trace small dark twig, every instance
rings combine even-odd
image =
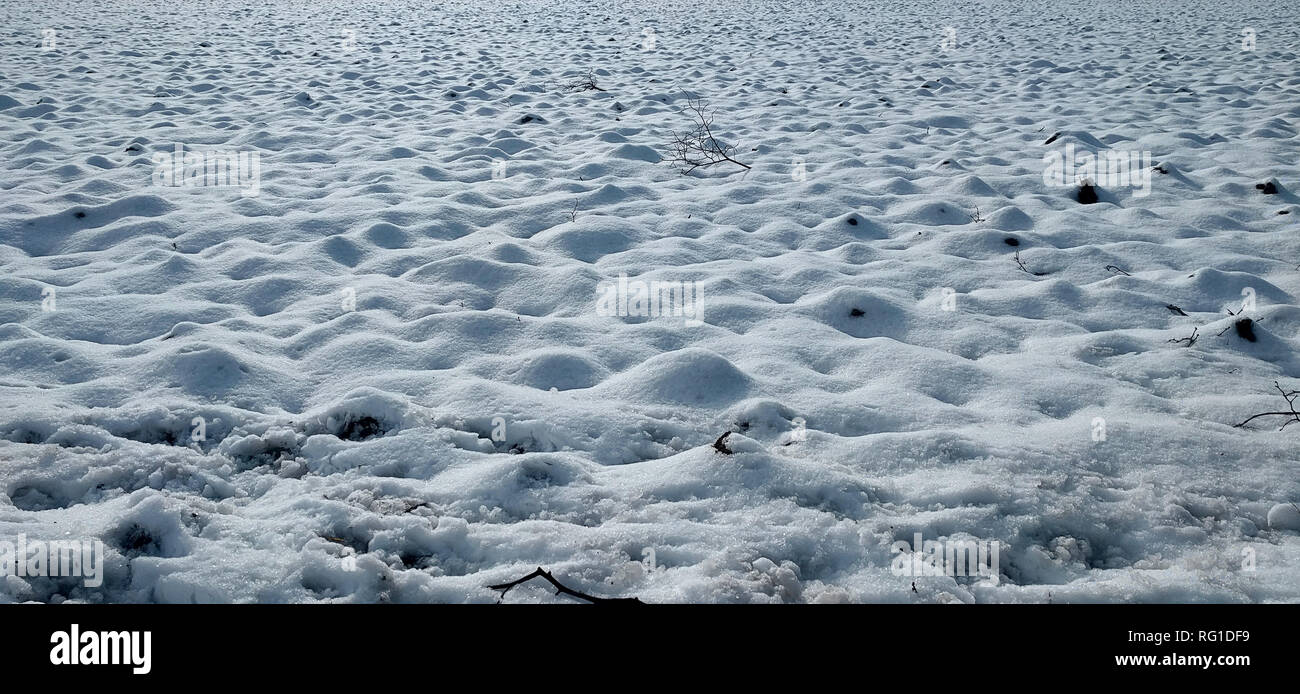
[[[1186,342],[1186,346],[1190,347],[1195,344],[1195,343],[1198,338],[1198,328],[1194,326],[1192,333],[1189,337],[1168,340],[1169,343],[1181,343]]]
[[[1221,336],[1229,330],[1235,328],[1238,334],[1244,339],[1250,342],[1256,342],[1257,338],[1253,331],[1253,327],[1254,321],[1249,318],[1239,318],[1238,320],[1230,324],[1220,331],[1216,336]],[[1233,313],[1229,310],[1229,315],[1239,315]]]
[[[1300,422],[1300,411],[1296,411],[1295,401],[1300,395],[1300,390],[1286,391],[1281,387],[1279,382],[1275,381],[1275,388],[1287,402],[1290,411],[1278,411],[1258,413],[1250,417],[1238,424],[1234,425],[1235,428],[1244,428],[1247,423],[1257,418],[1267,416],[1285,416],[1289,418],[1280,426],[1279,431],[1285,429],[1290,423]]]
[[[1014,259],[1020,269],[1029,274],[1036,276],[1043,276],[1047,274],[1046,272],[1033,272],[1027,269],[1020,257],[1019,251],[1016,251],[1014,255]]]
[[[594,604],[620,603],[625,604],[645,604],[636,597],[624,598],[603,598],[589,595],[569,588],[558,581],[553,575],[539,566],[535,571],[519,579],[507,583],[489,586],[490,589],[500,591],[501,595],[499,601],[504,598],[508,591],[518,585],[536,578],[543,578],[556,588],[556,595],[564,595],[588,601]]]
[[[1118,267],[1114,265],[1108,265],[1105,269],[1112,272],[1112,273],[1121,274],[1125,276],[1131,276],[1129,273]]]
[[[733,454],[733,451],[727,447],[725,441],[729,436],[731,432],[727,431],[722,434],[714,443],[712,447],[716,450],[724,454],[729,455]]]

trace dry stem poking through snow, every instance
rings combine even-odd
[[[1279,430],[1285,429],[1289,424],[1300,421],[1300,413],[1295,408],[1295,401],[1300,395],[1300,390],[1285,391],[1281,386],[1279,382],[1275,381],[1275,388],[1282,396],[1286,401],[1289,407],[1289,411],[1278,411],[1266,412],[1255,414],[1238,424],[1234,425],[1237,428],[1244,428],[1247,423],[1257,418],[1267,416],[1284,416],[1288,417],[1279,428]]]

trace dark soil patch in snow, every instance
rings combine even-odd
[[[18,486],[9,493],[9,497],[16,508],[25,511],[42,511],[61,508],[66,508],[72,505],[62,494],[49,483],[34,482],[30,484]]]
[[[1078,188],[1076,197],[1078,202],[1082,204],[1093,204],[1098,202],[1099,198],[1094,186],[1088,183],[1083,183]]]
[[[1242,338],[1250,342],[1257,342],[1257,337],[1253,330],[1253,320],[1249,318],[1244,318],[1235,322],[1234,326],[1237,334]]]
[[[40,432],[30,429],[19,428],[6,433],[3,438],[15,443],[28,444],[37,444],[44,443],[48,438],[48,433]]]
[[[110,536],[110,542],[117,547],[128,557],[141,556],[153,556],[161,554],[162,549],[160,541],[147,529],[137,523],[130,523],[116,533]]]
[[[363,441],[368,439],[385,435],[388,431],[383,424],[375,418],[368,415],[364,415],[358,418],[345,421],[336,436],[341,439],[352,441]]]

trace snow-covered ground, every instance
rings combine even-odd
[[[654,1],[430,2],[4,0],[0,23],[0,538],[103,540],[109,557],[102,587],[68,577],[0,576],[0,601],[496,601],[489,588],[543,566],[577,590],[654,602],[875,601],[1294,601],[1300,599],[1300,428],[1275,415],[1233,428],[1254,413],[1289,409],[1277,389],[1300,389],[1300,6],[1287,2]],[[919,533],[926,540],[997,543],[997,577],[904,576],[892,566]],[[1109,151],[1150,155],[1127,185],[1097,175],[1099,203],[1081,205],[1073,185],[1051,185],[1051,156]],[[708,100],[715,133],[751,171],[726,162],[682,176],[668,160],[673,134],[691,130],[688,97]],[[166,166],[178,145],[183,152],[244,154],[242,186],[175,186]],[[653,281],[674,282],[691,301],[681,315],[619,316],[622,292]],[[508,601],[556,601],[543,584],[510,590]],[[1233,327],[1243,306],[1256,342]]]

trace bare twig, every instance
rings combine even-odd
[[[1194,327],[1193,331],[1189,337],[1168,340],[1169,343],[1184,343],[1185,341],[1187,347],[1193,346],[1198,338],[1198,328]]]
[[[696,123],[693,129],[685,133],[674,132],[673,141],[670,145],[672,156],[668,159],[679,167],[683,174],[688,174],[696,169],[726,162],[732,163],[749,170],[751,166],[733,158],[735,147],[721,142],[716,139],[711,129],[715,111],[710,111],[706,102],[701,99],[693,99],[687,98],[687,108],[681,112],[691,115]]]
[[[553,575],[539,566],[535,571],[519,579],[507,583],[489,586],[490,589],[500,591],[502,600],[508,591],[518,585],[526,582],[535,578],[542,578],[555,587],[557,595],[566,595],[595,604],[645,604],[636,597],[624,598],[603,598],[589,595],[569,588],[558,581]]]
[[[1282,411],[1266,412],[1255,414],[1238,424],[1234,425],[1235,428],[1244,428],[1247,423],[1257,418],[1267,416],[1284,416],[1289,418],[1280,426],[1279,431],[1283,429],[1290,424],[1300,421],[1300,411],[1296,411],[1295,402],[1298,396],[1300,398],[1300,390],[1285,391],[1276,380],[1275,383],[1275,388],[1286,401],[1289,407],[1289,411]]]
[[[594,75],[594,71],[589,68],[588,73],[560,86],[567,92],[578,92],[594,90],[604,92],[606,90],[597,86]]]
[[[1105,269],[1113,273],[1120,274],[1127,276],[1131,276],[1131,274],[1118,267],[1114,265],[1108,265]]]
[[[1014,255],[1014,259],[1019,268],[1026,273],[1036,276],[1043,276],[1047,274],[1046,272],[1033,272],[1027,269],[1020,257],[1019,251],[1017,250]]]

